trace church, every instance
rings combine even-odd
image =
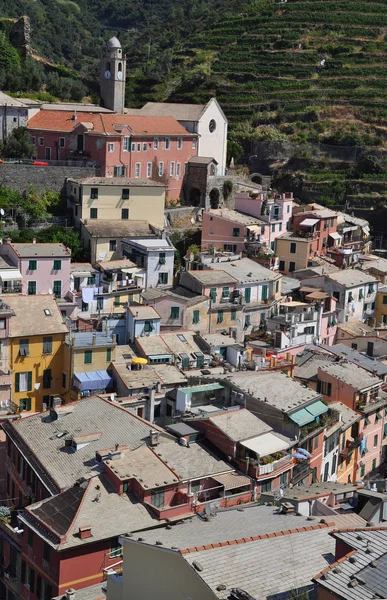
[[[97,166],[101,177],[123,177],[137,179],[153,179],[167,184],[168,200],[179,200],[182,196],[183,181],[189,160],[199,156],[213,159],[217,175],[224,176],[226,166],[227,120],[217,101],[213,98],[205,105],[161,103],[148,103],[140,109],[125,108],[126,59],[119,40],[113,36],[106,44],[100,66],[100,90],[103,107],[87,104],[73,105],[68,103],[44,104],[28,121],[28,127],[38,160],[82,162]]]

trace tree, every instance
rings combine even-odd
[[[34,146],[32,145],[28,131],[26,127],[18,127],[13,130],[10,136],[7,137],[2,148],[2,156],[8,158],[16,158],[20,159],[33,157],[34,151]]]
[[[354,170],[354,175],[373,174],[379,174],[383,172],[383,162],[374,154],[369,152],[361,155]]]

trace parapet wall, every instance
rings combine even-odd
[[[46,166],[48,167],[20,164],[15,163],[13,164],[0,164],[0,185],[14,189],[22,193],[31,185],[39,194],[46,190],[57,192],[61,191],[64,184],[65,178],[70,178],[81,179],[98,175],[97,168],[93,167]]]

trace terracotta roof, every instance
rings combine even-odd
[[[82,113],[75,116],[74,111],[57,111],[53,110],[47,111],[41,110],[28,121],[28,128],[33,129],[53,131],[70,132],[83,124],[91,134],[108,135],[120,136],[122,133],[120,127],[127,126],[133,135],[173,135],[196,136],[196,134],[191,134],[179,123],[171,116],[120,115],[114,114]]]

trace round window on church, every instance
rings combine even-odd
[[[216,121],[213,119],[211,119],[209,123],[209,129],[210,133],[213,133],[216,129]]]

